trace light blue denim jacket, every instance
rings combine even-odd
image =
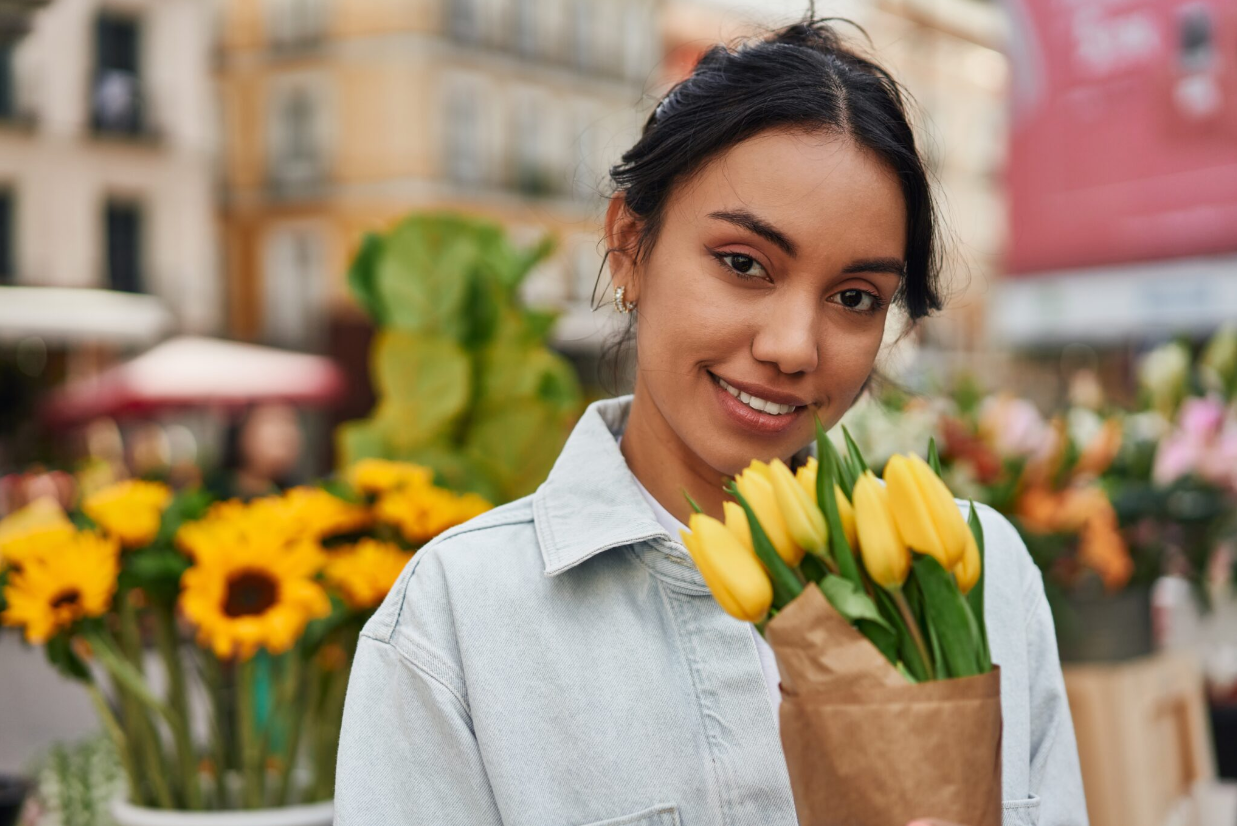
[[[664,531],[639,493],[616,443],[631,404],[627,398],[593,404],[578,423],[546,482],[531,496],[495,509],[437,538],[414,557],[361,636],[350,680],[338,757],[336,812],[338,826],[392,826],[396,824],[556,826],[791,826],[797,822],[778,731],[751,630],[718,607],[682,544]],[[1041,577],[1014,528],[996,511],[980,506],[987,543],[986,611],[993,657],[1002,669],[1004,825],[1070,826],[1087,823],[1074,735]]]

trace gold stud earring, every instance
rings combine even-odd
[[[620,314],[629,314],[635,307],[635,302],[627,302],[624,300],[625,286],[619,286],[615,288],[613,303],[616,309]]]

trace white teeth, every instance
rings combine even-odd
[[[793,405],[787,405],[771,402],[738,390],[719,377],[714,377],[722,388],[745,404],[758,411],[773,415],[784,415],[792,412],[797,408]]]

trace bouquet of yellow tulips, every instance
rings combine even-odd
[[[817,422],[817,455],[793,472],[782,461],[753,462],[726,487],[735,501],[725,503],[723,522],[696,511],[682,538],[716,599],[731,616],[757,624],[777,655],[782,683],[781,732],[800,822],[814,825],[899,826],[923,816],[976,826],[1001,823],[999,671],[991,663],[983,612],[983,531],[972,502],[967,520],[940,476],[935,446],[930,442],[927,461],[913,455],[893,455],[878,480],[845,430],[846,455],[838,451]]]

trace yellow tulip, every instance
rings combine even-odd
[[[818,556],[826,553],[828,536],[825,518],[817,504],[815,495],[809,495],[798,484],[788,468],[780,459],[774,459],[770,466],[770,475],[776,501],[789,531],[796,544]]]
[[[727,501],[723,503],[724,523],[728,530],[735,535],[746,548],[754,553],[754,546],[746,514],[742,507],[737,502]]]
[[[860,477],[854,488],[854,504],[861,558],[868,573],[875,582],[888,591],[902,587],[908,575],[910,566],[910,550],[901,535],[891,509],[888,491],[869,469]]]
[[[908,456],[895,455],[889,459],[884,472],[889,502],[900,533],[912,550],[934,557],[947,570],[952,570],[963,556],[969,531],[960,511],[949,490],[924,460],[913,454]]]
[[[844,533],[847,539],[848,544],[852,551],[857,547],[857,538],[854,511],[850,501],[846,496],[840,485],[835,483],[835,496]],[[814,503],[816,500],[816,491],[817,477],[819,464],[815,457],[809,457],[806,463],[796,471],[796,480]]]
[[[756,556],[721,522],[704,514],[696,513],[689,518],[690,532],[679,531],[684,543],[718,603],[733,617],[748,622],[761,622],[767,615],[774,596],[769,578]]]
[[[779,508],[770,477],[770,467],[763,462],[755,461],[735,478],[736,487],[750,507],[777,553],[790,566],[798,566],[805,552],[795,541]]]
[[[796,481],[814,502],[816,499],[816,486],[819,464],[815,457],[809,457],[806,463],[799,468],[796,473]]]
[[[835,495],[838,505],[840,519],[849,547],[853,550],[857,547],[858,537],[855,511],[851,503],[847,498],[840,485],[835,484]]]
[[[962,557],[958,564],[952,569],[959,588],[964,595],[968,594],[974,587],[979,579],[981,571],[981,562],[977,544],[973,534],[968,529],[967,543]]]

